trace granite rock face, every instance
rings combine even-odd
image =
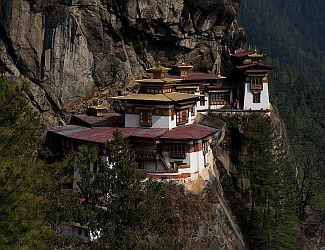
[[[226,63],[229,52],[240,46],[244,39],[243,30],[239,27],[235,18],[239,5],[239,0],[50,0],[0,0],[0,70],[16,77],[26,77],[31,83],[30,100],[43,116],[44,120],[52,124],[64,119],[67,113],[78,110],[85,100],[89,99],[94,95],[112,95],[118,90],[124,90],[131,85],[134,79],[142,76],[144,69],[153,65],[157,59],[167,66],[182,62],[192,63],[198,70],[212,70],[219,54]],[[227,71],[227,62],[226,67],[222,70]]]

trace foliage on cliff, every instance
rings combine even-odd
[[[228,196],[234,212],[248,243],[249,249],[297,249],[298,245],[298,239],[297,238],[299,226],[298,219],[298,195],[296,191],[296,183],[292,169],[288,161],[281,141],[276,137],[270,120],[259,115],[252,115],[238,123],[230,123],[230,129],[238,132],[232,138],[232,145],[235,141],[240,153],[237,164],[238,172],[236,177],[237,183],[234,189],[228,189]],[[233,199],[234,195],[238,199]]]
[[[49,179],[45,166],[37,157],[37,153],[41,145],[41,139],[44,131],[38,120],[38,116],[29,109],[27,100],[25,94],[28,89],[26,85],[0,78],[0,85],[0,187],[0,249],[20,249],[24,248],[37,249],[45,248],[50,245],[51,230],[45,220],[47,208],[46,202],[41,197],[47,186]]]
[[[218,249],[222,247],[226,249],[243,249],[243,242],[229,217],[230,212],[221,204],[221,196],[217,179],[211,182],[201,195],[194,195],[185,191],[183,186],[173,182],[159,182],[143,178],[142,174],[138,172],[133,150],[120,133],[116,131],[114,140],[104,145],[108,163],[101,158],[96,148],[83,147],[66,161],[67,166],[80,170],[81,178],[78,184],[84,201],[78,208],[83,211],[77,221],[87,226],[95,235],[99,236],[96,241],[89,243],[84,243],[79,247],[97,247],[101,249],[164,249],[168,248],[175,249]],[[199,181],[198,185],[205,185]]]
[[[168,237],[172,224],[172,215],[171,211],[168,207],[170,203],[168,199],[170,197],[164,195],[162,190],[164,185],[161,183],[148,180],[144,182],[143,177],[137,169],[134,152],[130,147],[127,141],[117,130],[114,134],[114,140],[106,143],[105,150],[108,162],[102,160],[95,148],[84,147],[70,158],[67,164],[80,171],[81,180],[78,184],[80,188],[81,195],[86,201],[81,205],[85,209],[86,217],[81,222],[88,225],[93,234],[99,238],[92,244],[104,249],[110,249],[114,248],[119,249],[145,249],[162,246],[168,246],[170,237]],[[89,165],[97,166],[90,171]]]
[[[240,19],[246,30],[249,43],[257,46],[271,56],[270,63],[274,65],[275,69],[271,76],[270,86],[272,103],[278,108],[287,126],[299,169],[300,185],[300,216],[304,227],[309,228],[302,231],[303,236],[307,231],[308,237],[320,240],[324,237],[318,234],[325,234],[321,226],[315,226],[315,213],[325,226],[325,107],[324,103],[325,89],[325,56],[323,50],[325,44],[324,5],[323,1],[317,0],[306,1],[300,0],[289,1],[273,0],[248,0],[241,3]],[[312,246],[320,242],[310,242]],[[309,220],[314,221],[309,224]]]

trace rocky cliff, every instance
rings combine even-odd
[[[135,78],[143,76],[144,69],[151,66],[159,59],[164,64],[170,65],[184,61],[193,64],[195,68],[203,70],[212,69],[216,60],[221,57],[225,63],[222,70],[227,71],[227,54],[242,43],[244,35],[235,18],[238,8],[239,0],[102,0],[0,0],[0,72],[18,77],[24,77],[31,82],[30,101],[42,115],[44,120],[53,124],[64,120],[66,114],[75,111],[94,95],[112,95],[119,90],[125,91]]]

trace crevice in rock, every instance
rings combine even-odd
[[[30,75],[28,67],[22,62],[21,58],[17,55],[15,50],[12,44],[10,39],[7,34],[6,31],[2,25],[0,23],[0,38],[4,45],[5,45],[8,56],[10,57],[13,62],[15,67],[17,68],[21,75],[27,77],[30,81],[38,86],[43,90],[48,102],[53,110],[58,116],[63,117],[62,111],[48,93],[47,93],[42,85],[42,81],[38,80],[40,79],[35,78]],[[38,105],[35,107],[38,108]]]

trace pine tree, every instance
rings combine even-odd
[[[114,139],[106,144],[103,152],[105,160],[98,154],[98,149],[91,149],[84,147],[79,154],[77,161],[74,161],[75,166],[79,167],[81,179],[78,184],[81,190],[81,194],[86,200],[85,206],[87,207],[88,215],[84,222],[89,225],[92,232],[97,234],[98,239],[96,242],[100,248],[121,249],[144,249],[166,245],[166,237],[171,226],[170,222],[171,214],[167,208],[168,204],[168,200],[162,198],[163,184],[147,180],[143,180],[143,177],[137,169],[134,152],[126,140],[118,130],[114,134]],[[97,172],[90,171],[90,164],[97,164]]]
[[[250,167],[250,181],[251,185],[250,194],[250,199],[245,201],[250,204],[249,210],[246,214],[248,218],[245,225],[248,229],[246,232],[248,237],[249,247],[253,249],[296,249],[297,245],[298,219],[298,205],[296,187],[292,170],[286,156],[280,139],[276,139],[270,120],[258,115],[254,115],[243,125],[244,141],[243,147],[247,153],[243,159],[243,164]]]
[[[46,182],[49,180],[45,164],[38,160],[37,155],[41,145],[42,136],[44,132],[36,114],[29,109],[25,94],[29,87],[24,83],[12,81],[1,77],[0,82],[0,184],[0,249],[20,249],[24,248],[41,249],[50,246],[51,242],[52,231],[46,222],[47,203],[41,198],[47,186]]]

